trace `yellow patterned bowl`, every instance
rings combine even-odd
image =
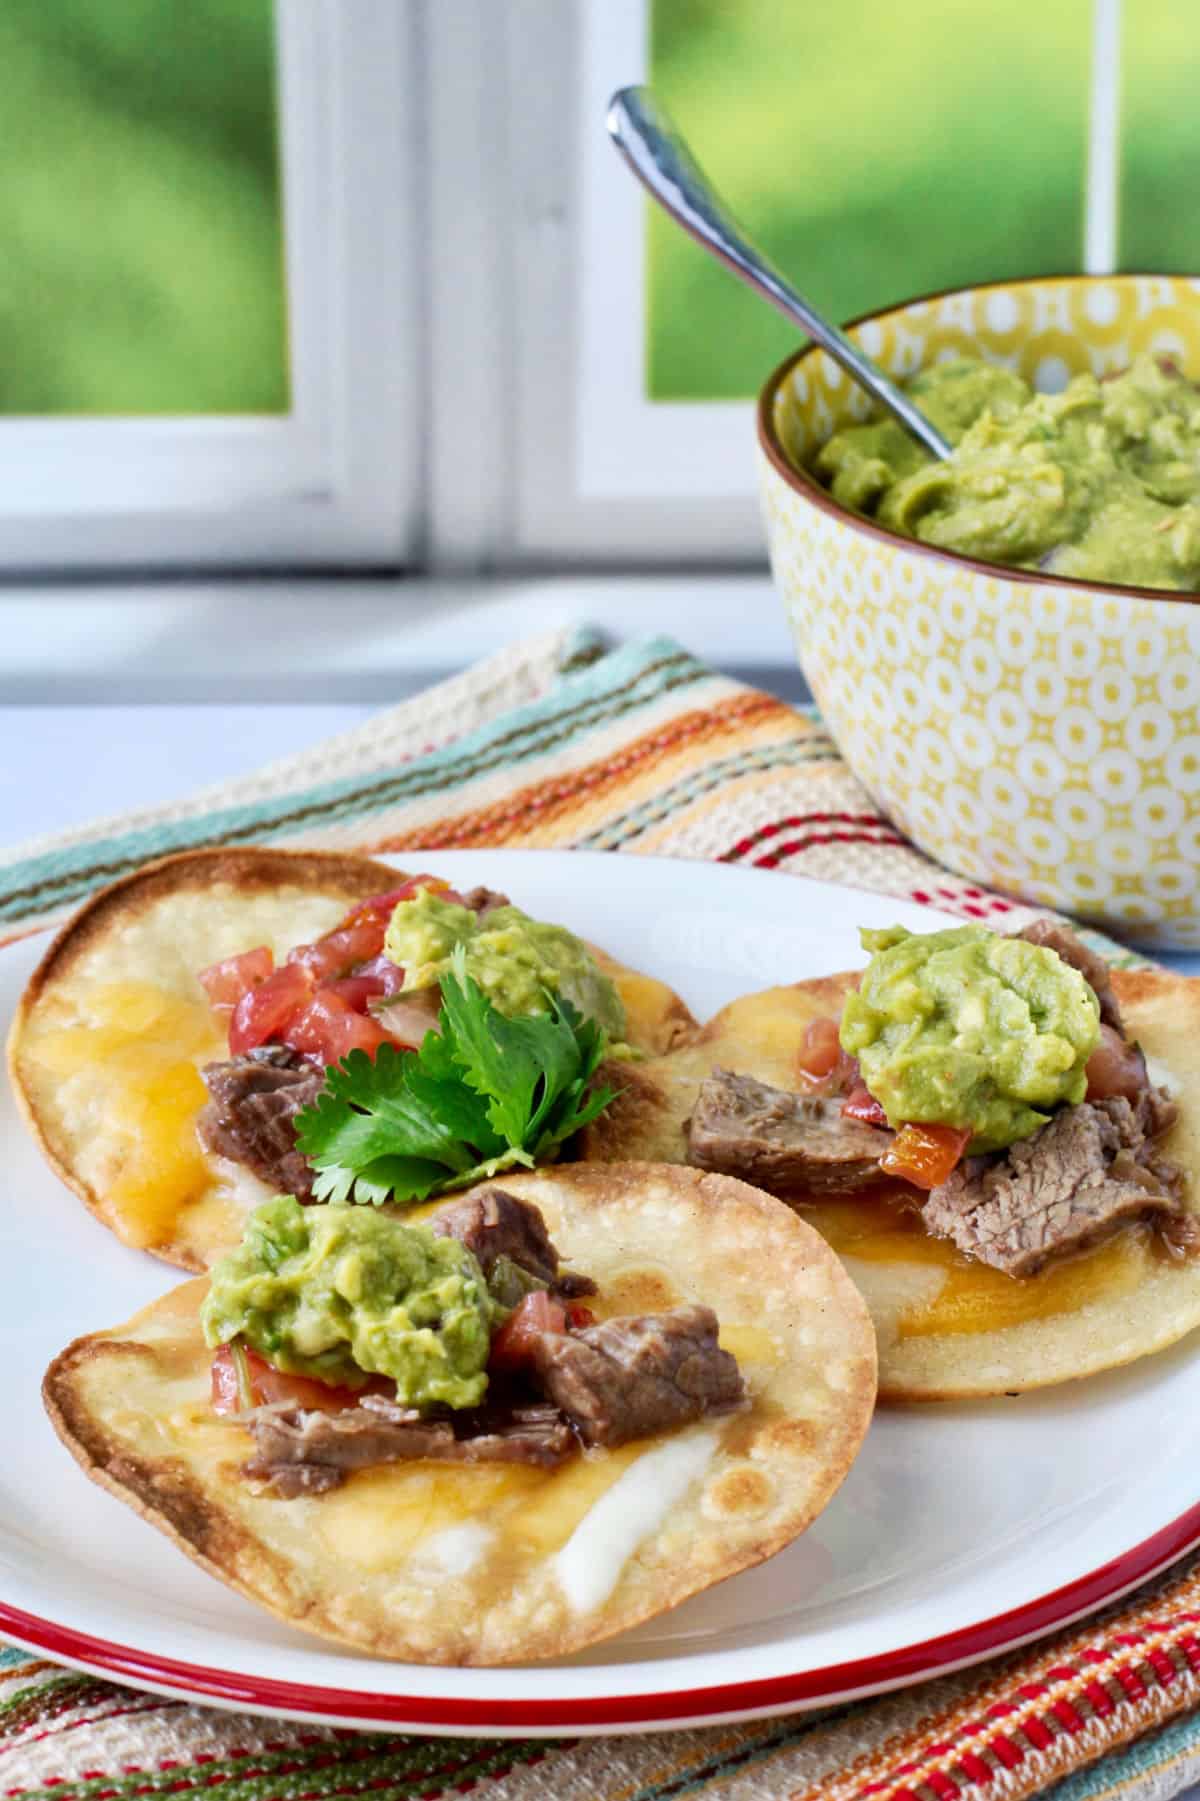
[[[765,384],[758,409],[761,488],[772,563],[803,671],[840,750],[882,809],[931,857],[975,881],[1065,911],[1141,945],[1185,949],[1200,946],[1200,598],[1004,569],[899,537],[840,507],[802,468],[831,432],[868,414],[866,397],[825,353],[811,348],[788,360]],[[1138,351],[1169,351],[1200,374],[1200,280],[1155,276],[1041,278],[966,289],[910,303],[859,321],[852,333],[891,375],[905,377],[946,355],[975,354],[1016,369],[1039,387],[1059,387],[1071,373],[1124,368]]]

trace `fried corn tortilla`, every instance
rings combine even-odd
[[[1090,1251],[1051,1263],[1037,1275],[1016,1279],[963,1256],[952,1245],[923,1231],[910,1190],[881,1184],[878,1189],[847,1199],[787,1197],[834,1246],[869,1304],[878,1335],[881,1398],[927,1400],[995,1395],[1045,1386],[1129,1362],[1173,1343],[1200,1323],[1200,1259],[1173,1258],[1148,1226],[1130,1225]],[[854,977],[844,974],[742,997],[727,1006],[686,1043],[662,1058],[604,1072],[624,1088],[610,1109],[585,1130],[579,1153],[592,1160],[637,1157],[682,1163],[687,1157],[686,1127],[701,1081],[717,1064],[789,1090],[798,1087],[798,1058],[808,1022],[823,1015],[837,1016]],[[1180,1104],[1180,1119],[1162,1143],[1163,1153],[1190,1174],[1188,1210],[1200,1219],[1200,982],[1156,971],[1116,971],[1113,980],[1130,1037],[1141,1042],[1155,1080],[1165,1081]]]
[[[538,1206],[563,1257],[598,1281],[597,1315],[653,1313],[692,1301],[713,1306],[748,1387],[749,1406],[612,1450],[581,1453],[555,1472],[513,1465],[396,1464],[357,1472],[330,1493],[278,1500],[239,1472],[254,1444],[244,1426],[216,1418],[208,1404],[210,1358],[198,1325],[205,1280],[189,1281],[117,1329],[80,1338],[51,1365],[43,1388],[54,1427],[88,1474],[161,1529],[206,1570],[292,1624],[371,1653],[425,1662],[495,1664],[561,1655],[635,1625],[782,1549],[821,1511],[846,1475],[867,1429],[875,1393],[874,1334],[861,1298],[828,1246],[787,1207],[739,1181],[680,1168],[576,1165],[504,1178],[505,1188]]]
[[[98,1218],[124,1241],[189,1270],[202,1270],[239,1239],[245,1214],[271,1191],[245,1168],[202,1150],[194,1122],[208,1097],[198,1069],[227,1055],[225,1021],[212,1011],[195,972],[218,961],[265,943],[280,961],[287,951],[332,929],[356,901],[395,887],[404,876],[390,866],[358,856],[249,847],[188,852],[160,860],[95,895],[54,939],[29,983],[9,1036],[9,1062],[18,1101],[49,1163]],[[595,952],[625,1002],[628,1041],[653,1054],[665,1050],[695,1025],[683,1002],[666,986]]]

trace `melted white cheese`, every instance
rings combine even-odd
[[[240,1209],[249,1214],[258,1204],[278,1193],[278,1189],[266,1184],[242,1164],[219,1155],[210,1155],[209,1161],[217,1176],[221,1191]]]
[[[624,1565],[644,1538],[656,1530],[706,1467],[716,1450],[717,1434],[711,1430],[672,1439],[637,1458],[591,1508],[553,1560],[556,1573],[569,1603],[576,1612],[586,1613],[600,1606],[615,1588]]]
[[[460,1524],[448,1527],[426,1539],[419,1548],[419,1562],[429,1564],[445,1575],[460,1576],[467,1574],[480,1559],[494,1537],[494,1529],[480,1522],[468,1520]]]
[[[1179,1083],[1173,1071],[1159,1059],[1147,1056],[1145,1060],[1148,1077],[1153,1085],[1164,1088],[1169,1095],[1177,1094]]]

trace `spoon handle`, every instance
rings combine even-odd
[[[760,291],[780,312],[799,325],[938,459],[950,456],[950,445],[903,391],[838,327],[817,313],[744,233],[716,193],[670,119],[648,88],[635,85],[616,92],[606,115],[608,132],[630,167],[663,208],[731,270]]]

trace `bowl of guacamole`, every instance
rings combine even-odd
[[[969,287],[868,315],[849,328],[867,351],[916,396],[954,446],[950,460],[938,463],[885,418],[820,349],[802,349],[765,382],[758,411],[760,487],[772,566],[801,667],[840,750],[877,809],[933,857],[977,886],[1059,909],[1146,948],[1194,948],[1200,941],[1200,337],[1200,290],[1190,277],[1126,276],[1037,278]]]
[[[905,536],[972,558],[1093,581],[1142,584],[1153,589],[1200,591],[1200,389],[1172,358],[1142,352],[1126,369],[1099,376],[1087,370],[1073,376],[1060,393],[1041,393],[1018,372],[974,356],[955,356],[915,375],[905,385],[954,446],[950,460],[938,462],[891,418],[844,426],[816,450],[808,468],[838,502]]]

